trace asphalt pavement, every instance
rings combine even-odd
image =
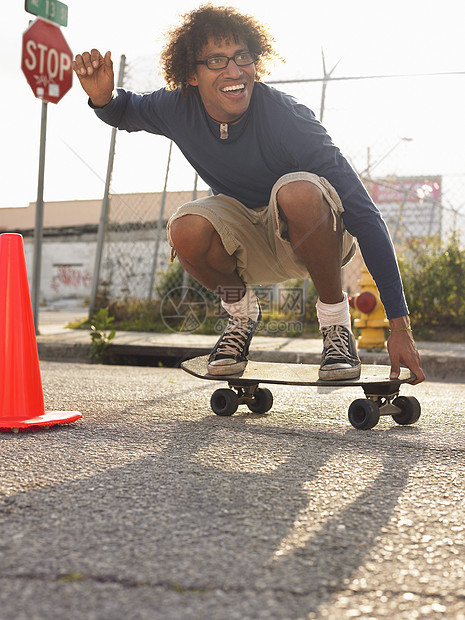
[[[187,619],[250,620],[446,618],[465,620],[465,462],[465,396],[463,375],[447,381],[438,376],[417,386],[402,386],[402,393],[416,396],[423,406],[420,420],[413,426],[400,426],[387,416],[371,431],[356,431],[347,420],[347,407],[354,399],[363,396],[359,388],[273,387],[275,402],[270,413],[258,416],[245,409],[226,419],[212,414],[209,404],[213,384],[195,378],[176,368],[93,365],[58,356],[56,361],[40,361],[46,409],[80,411],[84,418],[71,424],[13,434],[1,432],[0,495],[0,620],[45,619]],[[42,322],[38,341],[80,352],[86,341],[75,340],[48,315]],[[257,353],[289,352],[290,356],[314,354],[282,341],[266,347],[258,340]],[[150,334],[151,344],[186,348],[188,342]],[[446,346],[443,357],[461,363],[459,347]],[[197,341],[199,349],[210,343]]]

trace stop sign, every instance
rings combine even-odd
[[[38,18],[32,24],[23,34],[23,40],[21,68],[36,97],[56,104],[68,91],[72,85],[72,53],[59,27],[53,24]]]

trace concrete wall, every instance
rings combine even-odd
[[[95,239],[81,239],[77,236],[70,239],[66,237],[62,238],[58,237],[51,239],[44,238],[42,248],[41,280],[40,293],[40,303],[47,305],[60,300],[71,300],[86,303],[90,297],[96,245]],[[30,287],[32,286],[33,249],[33,237],[25,237],[24,242],[26,261]]]
[[[40,299],[42,304],[47,305],[66,300],[88,303],[90,297],[94,267],[98,226],[101,208],[101,200],[68,201],[46,202],[44,206]],[[147,296],[147,285],[143,284],[144,278],[149,278],[153,257],[155,233],[150,223],[157,222],[163,198],[162,192],[133,194],[115,194],[110,197],[110,224],[119,228],[119,233],[111,232],[115,242],[105,247],[104,256],[108,258],[102,268],[111,268],[112,262],[125,260],[129,255],[139,257],[131,267],[132,271],[130,281],[132,288],[140,280],[141,297]],[[27,207],[0,209],[0,233],[13,232],[23,234],[30,287],[32,282],[33,253],[35,218],[35,203],[30,203]],[[182,204],[192,199],[192,192],[188,191],[168,192],[164,204],[164,219],[168,218]],[[112,292],[113,296],[129,294],[127,284],[121,279],[114,278]],[[160,243],[158,269],[164,268],[169,251],[168,244],[164,241]],[[141,231],[128,233],[135,226],[141,226]],[[198,191],[197,198],[207,195],[206,191]]]
[[[88,305],[90,298],[94,268],[96,247],[96,235],[85,234],[81,236],[44,238],[42,248],[40,302],[43,307],[68,302],[74,305]],[[129,279],[130,287],[128,291],[128,283],[117,277],[113,277],[110,290],[112,298],[131,296],[143,298],[148,297],[148,285],[153,259],[154,241],[141,240],[127,244],[131,252],[131,259],[134,263],[134,254],[141,256],[141,263]],[[125,256],[124,242],[110,243],[106,250],[101,276],[105,279],[105,272],[111,270],[115,255]],[[33,247],[33,237],[24,237],[24,246],[30,287],[32,287]],[[166,268],[169,249],[167,242],[160,243],[158,267],[159,271]]]

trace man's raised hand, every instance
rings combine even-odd
[[[86,52],[76,55],[72,66],[84,90],[91,100],[94,106],[98,107],[102,107],[107,104],[111,100],[114,87],[114,80],[113,63],[111,59],[111,52],[106,52],[104,57],[97,49],[92,49],[90,53]]]

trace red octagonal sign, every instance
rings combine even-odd
[[[36,97],[52,103],[57,103],[68,91],[72,85],[72,53],[59,27],[42,19],[36,19],[23,35],[22,59],[21,66],[23,72]]]

